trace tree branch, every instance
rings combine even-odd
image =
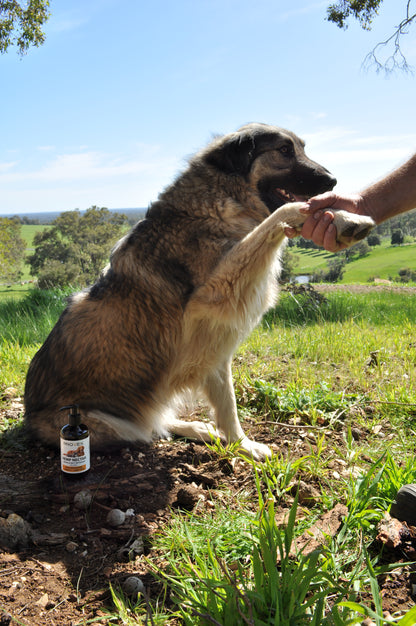
[[[384,71],[386,74],[390,74],[396,70],[402,71],[408,73],[413,73],[413,68],[408,64],[406,59],[401,50],[401,36],[408,34],[408,28],[416,18],[416,13],[411,14],[410,7],[412,0],[408,0],[406,8],[406,16],[396,28],[392,35],[384,41],[377,44],[370,53],[367,54],[363,62],[363,67],[366,69],[375,66],[376,72]],[[394,50],[390,56],[383,62],[380,58],[380,51],[387,48],[389,44],[393,44]]]

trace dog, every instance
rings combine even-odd
[[[231,369],[233,354],[240,343],[258,323],[266,310],[275,305],[278,294],[279,259],[285,239],[284,228],[288,226],[299,229],[306,218],[299,210],[305,199],[333,188],[337,181],[326,169],[306,156],[303,141],[292,132],[270,125],[251,123],[228,135],[215,137],[208,146],[190,160],[186,169],[150,206],[144,219],[116,244],[111,254],[109,265],[92,287],[73,296],[50,334],[30,364],[25,385],[25,418],[31,433],[47,444],[57,444],[62,421],[59,408],[76,403],[90,432],[92,446],[97,450],[136,441],[149,442],[155,436],[175,435],[205,441],[220,435],[227,443],[237,442],[243,453],[259,461],[272,454],[267,446],[248,439],[238,419]],[[213,412],[215,427],[201,421],[186,421],[178,418],[179,399],[189,392],[205,397]],[[355,242],[367,235],[373,224],[372,219],[338,211],[334,220],[340,241]]]

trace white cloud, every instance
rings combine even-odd
[[[166,185],[170,183],[179,169],[180,161],[173,155],[161,156],[161,151],[151,146],[141,146],[134,155],[114,155],[93,151],[62,154],[46,161],[40,167],[24,169],[21,162],[0,163],[0,183],[2,190],[0,213],[25,211],[64,210],[76,208],[86,208],[94,204],[111,208],[126,207],[143,207],[153,201]]]
[[[0,161],[0,175],[1,177],[2,173],[7,172],[12,169],[16,166],[18,162],[16,161],[12,162],[7,162],[1,163]]]
[[[94,151],[76,153],[62,154],[47,162],[37,170],[19,170],[9,171],[17,163],[9,163],[0,165],[0,180],[2,184],[30,181],[36,181],[40,183],[46,183],[72,181],[81,181],[116,178],[126,176],[139,175],[171,168],[176,161],[168,158],[158,158],[155,152],[152,159],[120,157]]]

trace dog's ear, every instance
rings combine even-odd
[[[254,136],[247,134],[234,133],[233,135],[226,137],[210,150],[205,153],[204,158],[206,163],[215,167],[226,174],[238,174],[244,176],[248,174],[256,153],[256,142]]]

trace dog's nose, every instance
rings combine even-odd
[[[331,190],[335,187],[337,183],[337,179],[329,173],[329,189],[331,189]]]

